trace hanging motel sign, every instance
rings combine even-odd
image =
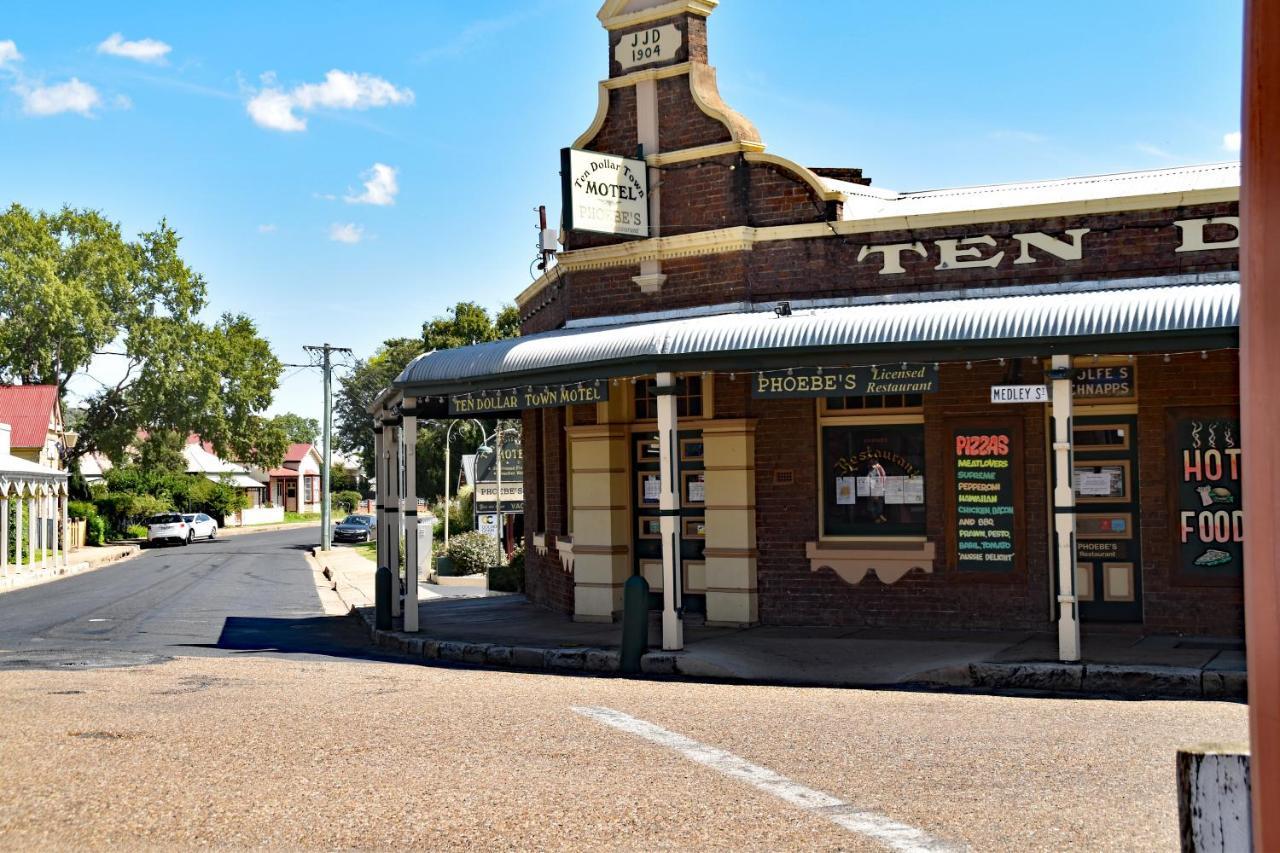
[[[596,403],[608,401],[609,381],[602,379],[558,385],[540,385],[490,391],[480,391],[449,396],[449,415],[470,415]]]
[[[646,162],[641,159],[630,159],[605,153],[566,148],[561,153],[562,207],[565,229],[637,237],[649,237],[649,206]]]
[[[755,374],[752,381],[752,396],[758,398],[833,397],[931,393],[938,390],[938,369],[934,365],[893,363],[849,368],[825,368],[799,367]]]

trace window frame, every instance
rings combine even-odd
[[[923,408],[885,409],[863,410],[852,414],[845,410],[835,410],[840,414],[829,414],[826,405],[826,398],[818,398],[815,403],[815,485],[817,496],[818,539],[822,542],[929,542],[927,511],[930,489],[927,461],[928,449],[926,436],[923,450],[922,469],[925,479],[925,498],[926,516],[919,534],[850,534],[828,533],[826,527],[826,484],[824,480],[824,428],[829,427],[847,426],[868,427],[919,426],[923,429],[925,422]]]

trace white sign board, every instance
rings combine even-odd
[[[643,30],[624,35],[615,48],[614,53],[615,58],[624,72],[645,64],[673,60],[682,44],[682,34],[675,24],[667,24],[660,27]]]
[[[999,386],[991,386],[991,403],[1047,403],[1051,401],[1048,385],[1001,385]]]
[[[640,237],[649,237],[649,216],[647,166],[643,160],[626,158],[604,153],[563,148],[561,170],[563,197],[563,216],[566,229]]]

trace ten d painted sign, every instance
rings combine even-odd
[[[626,158],[604,153],[567,148],[561,152],[562,206],[565,229],[641,237],[649,237],[647,166],[643,160]]]

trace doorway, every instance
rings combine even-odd
[[[681,602],[685,613],[706,614],[704,545],[705,541],[705,471],[703,442],[701,430],[679,431],[676,450],[678,457],[677,475],[679,480],[681,506],[677,520],[678,553],[680,558]],[[650,592],[650,609],[662,610],[662,541],[660,532],[659,485],[660,470],[658,433],[636,433],[632,437],[632,465],[635,494],[632,517],[634,573],[643,575],[656,592]]]
[[[1076,589],[1082,622],[1142,622],[1142,585],[1136,415],[1101,415],[1074,418],[1073,426],[1073,482],[1076,506]]]

